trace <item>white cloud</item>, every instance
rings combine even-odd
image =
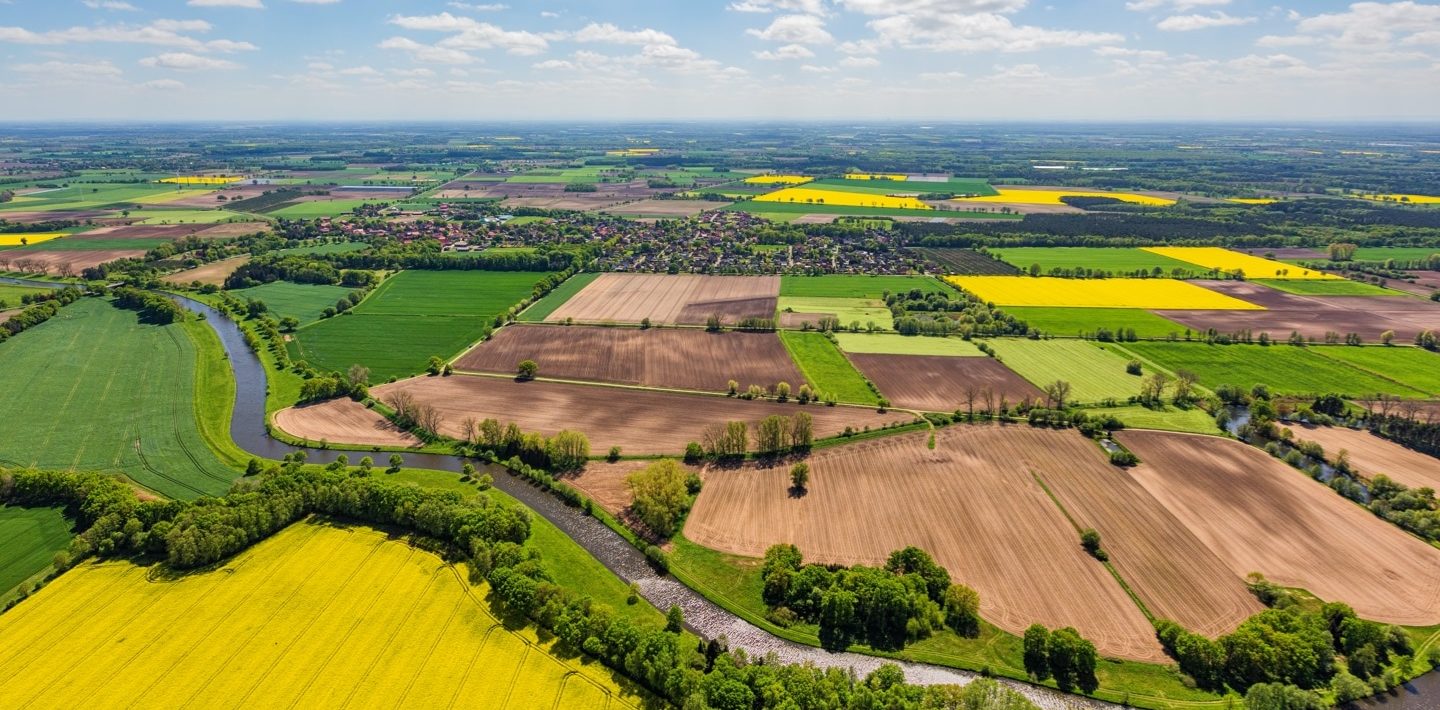
[[[1246,25],[1255,22],[1258,18],[1230,16],[1222,11],[1215,11],[1209,15],[1195,14],[1170,16],[1157,23],[1156,27],[1163,31],[1193,31],[1218,27]]]
[[[447,6],[458,9],[474,12],[497,12],[509,9],[509,5],[499,3],[487,4],[478,4],[452,1],[447,3]]]
[[[265,6],[261,0],[188,0],[187,5],[195,7],[225,7],[251,9],[264,9]]]
[[[966,73],[958,70],[946,72],[924,72],[919,75],[922,80],[927,82],[956,81],[966,78]]]
[[[0,41],[34,45],[62,45],[76,43],[129,43],[171,47],[196,52],[216,51],[223,52],[243,51],[257,49],[252,43],[225,39],[204,41],[183,33],[203,33],[211,30],[213,25],[203,20],[186,20],[158,19],[147,25],[107,24],[74,27],[43,32],[35,32],[19,27],[0,27]]]
[[[648,45],[674,45],[678,43],[670,34],[649,28],[631,31],[621,29],[612,23],[591,23],[574,34],[571,38],[575,41],[585,43],[591,42],[621,44]]]
[[[539,14],[541,18],[550,19],[555,19],[560,17],[559,13],[551,11],[541,11]]]
[[[808,64],[804,64],[800,68],[801,71],[809,73],[822,74],[832,73],[837,70],[830,67],[826,67]]]
[[[841,67],[850,68],[869,68],[878,66],[882,63],[876,58],[867,56],[849,56],[841,59],[838,63]]]
[[[434,71],[428,68],[422,67],[406,69],[395,68],[389,69],[388,73],[396,76],[409,78],[422,77],[431,77],[435,75]]]
[[[82,0],[82,4],[91,9],[95,9],[121,11],[136,11],[140,9],[128,2],[121,0]]]
[[[733,11],[750,13],[793,12],[818,15],[825,14],[824,0],[740,0],[729,5],[727,9]]]
[[[173,79],[157,79],[144,82],[137,85],[140,88],[149,90],[168,91],[182,90],[186,87],[183,82]]]
[[[1166,52],[1158,50],[1143,50],[1112,46],[1105,46],[1094,49],[1094,55],[1110,58],[1132,58],[1150,61],[1163,60],[1169,57]]]
[[[746,33],[763,40],[790,43],[811,44],[823,44],[832,42],[834,38],[825,28],[825,21],[819,17],[808,15],[784,15],[777,18],[765,29],[748,29]]]
[[[463,51],[449,48],[422,44],[405,37],[392,37],[380,42],[377,46],[382,49],[403,51],[409,54],[414,61],[427,63],[450,64],[468,64],[476,61],[474,57]]]
[[[388,22],[406,29],[452,33],[451,35],[437,43],[436,47],[464,52],[476,50],[503,49],[512,54],[521,55],[533,55],[543,53],[548,47],[548,42],[544,36],[525,31],[508,31],[495,25],[466,17],[452,15],[446,11],[437,15],[421,16],[394,16]]]
[[[202,20],[188,20],[158,19],[151,23],[149,27],[160,30],[174,32],[200,32],[202,33],[210,31],[213,27],[209,22]]]
[[[909,15],[937,16],[942,15],[988,13],[1012,13],[1021,10],[1028,4],[1028,0],[835,0],[838,4],[849,10],[876,16]]]
[[[206,49],[224,53],[231,53],[241,51],[253,51],[259,49],[254,44],[242,41],[235,41],[222,39],[205,42]]]
[[[1297,23],[1293,35],[1267,35],[1256,41],[1259,46],[1273,48],[1319,45],[1329,52],[1345,54],[1353,59],[1374,62],[1380,59],[1391,61],[1406,61],[1417,58],[1413,54],[1393,52],[1396,46],[1413,46],[1440,43],[1440,4],[1425,4],[1407,0],[1400,2],[1359,2],[1351,4],[1342,12],[1324,13],[1308,17],[1292,10],[1289,19]]]
[[[551,70],[572,71],[577,68],[572,62],[564,60],[553,59],[540,62],[532,65],[532,68],[539,70]]]
[[[929,17],[917,15],[897,15],[872,21],[868,24],[876,33],[876,40],[879,45],[938,51],[969,52],[1023,52],[1062,47],[1079,47],[1122,43],[1125,37],[1116,33],[1103,33],[1074,30],[1056,30],[1014,24],[1007,18],[992,12],[968,15],[954,14]]]
[[[144,66],[154,68],[162,68],[185,71],[203,70],[238,69],[241,65],[232,61],[208,57],[182,52],[170,52],[140,59],[138,63]]]
[[[1232,0],[1136,0],[1125,4],[1127,9],[1133,11],[1149,11],[1161,9],[1176,12],[1184,12],[1202,7],[1228,6]]]
[[[773,51],[767,50],[753,53],[757,59],[769,61],[780,61],[812,58],[815,56],[814,52],[802,45],[796,44],[782,46]]]
[[[17,73],[40,75],[48,79],[56,79],[68,81],[83,81],[122,76],[123,72],[108,61],[90,62],[68,62],[54,60],[45,62],[21,64],[11,67]]]

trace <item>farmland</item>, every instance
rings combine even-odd
[[[1144,247],[1143,251],[1172,259],[1227,273],[1240,272],[1248,277],[1286,279],[1335,279],[1340,278],[1333,275],[1216,247]]]
[[[816,332],[783,331],[779,334],[781,341],[812,387],[827,396],[833,397],[839,401],[874,405],[879,400],[866,384],[863,377],[838,349],[823,334]]]
[[[1366,283],[1341,279],[1258,280],[1253,281],[1290,294],[1316,296],[1395,296],[1399,294],[1395,291]]]
[[[1048,335],[1063,337],[1075,336],[1092,337],[1102,329],[1115,333],[1132,329],[1139,338],[1166,338],[1172,334],[1181,335],[1187,331],[1187,327],[1142,309],[1108,308],[1025,307],[1012,306],[1004,309],[1006,313],[1024,322],[1032,329]]]
[[[876,299],[860,298],[796,297],[787,296],[779,298],[780,326],[788,328],[800,328],[807,322],[817,327],[822,319],[828,317],[834,318],[844,327],[856,325],[866,329],[872,325],[879,330],[891,330],[893,325],[893,314],[883,301]]]
[[[773,277],[715,276],[607,273],[599,275],[544,318],[546,322],[564,322],[570,319],[583,323],[613,322],[636,323],[648,318],[652,323],[702,325],[712,316],[719,315],[723,322],[732,324],[744,318],[773,318],[775,310],[775,300],[780,288],[780,278]]]
[[[651,329],[513,325],[499,330],[491,338],[475,347],[453,362],[457,370],[466,371],[513,374],[520,360],[534,360],[539,366],[540,377],[723,392],[731,379],[744,388],[753,384],[768,388],[785,381],[797,390],[804,381],[775,333],[710,333],[695,329]]]
[[[1418,348],[1354,347],[1327,347],[1314,349],[1317,353],[1327,358],[1340,361],[1432,395],[1440,395],[1440,356]]]
[[[934,210],[931,206],[913,197],[896,197],[891,195],[844,191],[838,189],[793,187],[766,194],[754,198],[755,202],[815,205],[822,212],[827,205],[834,205],[844,207],[864,207],[888,209],[925,211]]]
[[[1322,353],[1344,346],[1302,348],[1288,345],[1265,346],[1255,345],[1211,345],[1177,342],[1139,342],[1126,344],[1122,347],[1170,371],[1187,370],[1196,374],[1201,385],[1212,388],[1226,384],[1249,390],[1257,384],[1267,385],[1273,392],[1315,395],[1334,392],[1352,396],[1365,396],[1381,393],[1417,397],[1424,393],[1401,383],[1349,365],[1342,361],[1325,357]]]
[[[9,234],[0,234],[0,247],[10,247],[39,244],[61,238],[67,236],[66,233],[31,233]]]
[[[524,322],[543,322],[558,308],[597,278],[600,274],[593,272],[587,272],[572,276],[529,307],[518,316],[518,320]]]
[[[1116,435],[1143,463],[1130,474],[1239,576],[1258,571],[1277,584],[1305,589],[1324,600],[1349,603],[1361,617],[1379,622],[1422,626],[1440,623],[1440,552],[1349,502],[1259,450],[1234,441],[1183,434],[1125,431]]]
[[[549,707],[553,704],[639,706],[644,700],[618,685],[611,672],[584,656],[560,654],[528,628],[505,626],[483,602],[484,588],[472,589],[461,572],[434,555],[369,529],[299,523],[252,548],[219,570],[153,577],[148,568],[121,561],[87,564],[63,576],[0,620],[0,658],[15,675],[0,689],[0,705],[19,706],[38,700],[57,705],[73,703],[211,706],[254,699],[308,706],[336,706],[361,699],[366,704],[444,704],[458,697],[487,697],[495,707]]]
[[[405,271],[390,278],[377,287],[365,301],[347,313],[300,329],[293,344],[297,357],[328,370],[342,371],[357,363],[371,368],[372,382],[421,372],[430,356],[449,358],[480,338],[492,324],[494,318],[529,296],[543,274],[526,272],[436,271]]]
[[[1042,397],[1040,390],[1000,363],[990,358],[919,355],[853,354],[849,358],[894,406],[925,411],[946,412],[994,409],[1001,401],[1013,405],[1025,400],[1036,401]]]
[[[761,201],[757,198],[738,202],[722,209],[729,211],[741,211],[775,219],[782,219],[788,216],[815,214],[866,217],[923,217],[940,219],[949,218],[1010,220],[1020,220],[1022,215],[959,209],[951,210],[921,210],[910,207],[881,207],[843,204],[828,199],[822,204],[798,202]],[[828,192],[831,196],[837,193]]]
[[[1011,275],[1019,273],[1019,269],[1010,264],[970,249],[948,248],[911,248],[919,255],[940,267],[942,271],[952,274],[963,275]]]
[[[879,275],[855,275],[834,274],[822,276],[781,276],[779,295],[786,297],[837,298],[882,299],[886,293],[900,293],[919,288],[924,292],[945,292],[945,287],[934,279],[927,277]]]
[[[1200,281],[1197,285],[1264,307],[1264,310],[1243,311],[1227,310],[1159,310],[1158,315],[1201,332],[1212,328],[1224,334],[1248,329],[1255,334],[1266,332],[1276,339],[1284,339],[1293,331],[1318,341],[1328,333],[1356,333],[1369,343],[1375,341],[1386,331],[1394,331],[1397,341],[1402,342],[1413,339],[1417,333],[1427,329],[1440,330],[1440,306],[1408,296],[1299,296],[1247,281]]]
[[[235,270],[249,261],[251,257],[247,255],[243,255],[220,260],[189,269],[174,273],[163,278],[165,282],[177,285],[186,285],[195,282],[220,286]]]
[[[814,182],[810,186],[819,189],[844,191],[862,194],[872,194],[887,195],[893,194],[910,195],[963,195],[984,196],[998,194],[989,184],[982,180],[972,180],[954,179],[942,181],[908,180],[884,179],[888,176],[873,176],[869,179],[857,180],[852,176],[848,176],[844,179],[827,179]]]
[[[589,436],[592,451],[601,452],[618,445],[626,455],[666,454],[678,455],[690,441],[700,441],[706,427],[734,419],[753,423],[773,414],[789,416],[804,410],[813,417],[816,438],[839,435],[847,426],[857,431],[913,419],[909,414],[894,412],[882,415],[869,408],[784,404],[767,401],[747,401],[715,395],[696,395],[555,382],[516,382],[508,378],[457,375],[449,377],[420,377],[372,388],[372,393],[382,400],[392,391],[410,391],[418,402],[433,405],[443,420],[442,433],[456,438],[461,435],[460,427],[466,417],[489,418],[518,424],[524,431],[551,435],[563,429],[577,430]]]
[[[1168,279],[1139,279],[1121,278],[1082,280],[1047,277],[989,276],[951,276],[947,281],[983,299],[1002,306],[1074,307],[1111,308],[1233,310],[1256,310],[1260,307],[1187,282]]]
[[[1152,206],[1167,206],[1175,204],[1175,200],[1156,196],[1127,192],[1118,192],[1057,188],[1037,188],[1006,186],[996,188],[996,194],[955,199],[956,203],[1000,203],[1046,205],[1063,205],[1062,197],[1103,197],[1131,203]]]
[[[383,201],[383,197],[376,199],[339,199],[299,202],[268,213],[272,217],[290,219],[310,219],[322,217],[333,217],[348,214],[356,208],[374,202]]]
[[[1007,338],[988,341],[1002,363],[1039,388],[1061,379],[1072,386],[1071,396],[1075,401],[1094,403],[1110,399],[1123,401],[1139,393],[1141,377],[1128,374],[1125,369],[1129,358],[1119,353],[1114,346],[1102,346],[1079,340],[1041,340],[1037,341]]]
[[[20,307],[22,303],[21,299],[24,297],[46,292],[47,289],[13,285],[6,283],[0,283],[0,303],[5,303],[9,307]]]
[[[57,317],[0,345],[0,385],[9,395],[0,400],[0,419],[7,422],[5,436],[0,438],[0,461],[12,466],[121,472],[145,487],[170,496],[186,499],[223,493],[238,474],[219,459],[206,444],[197,415],[197,367],[202,367],[192,337],[215,337],[199,323],[158,326],[139,323],[135,312],[121,310],[100,299],[83,299],[63,309]],[[213,390],[206,393],[206,401],[219,396]]]
[[[250,288],[234,290],[230,292],[241,299],[263,301],[277,318],[294,317],[303,324],[319,320],[325,308],[334,306],[339,299],[349,294],[352,289],[338,286],[311,284],[298,284],[280,281]]]
[[[875,333],[835,333],[837,343],[843,351],[853,354],[933,355],[940,356],[978,357],[983,355],[973,343],[959,338],[949,337],[930,337]]]
[[[1021,270],[1028,270],[1038,265],[1040,274],[1050,273],[1054,269],[1084,269],[1115,274],[1126,274],[1142,271],[1168,276],[1176,274],[1185,275],[1197,274],[1203,271],[1194,264],[1136,248],[1072,247],[1009,247],[993,250],[991,254]]]
[[[72,535],[72,525],[60,508],[25,508],[0,505],[0,538],[5,544],[0,547],[0,603],[4,602],[9,592],[50,566],[55,554],[67,548]]]
[[[349,398],[344,397],[318,403],[301,405],[276,412],[273,417],[273,424],[282,431],[306,441],[336,444],[346,443],[396,447],[418,447],[423,444],[417,437],[399,428],[375,410]]]
[[[1295,426],[1292,430],[1296,440],[1314,442],[1323,447],[1327,459],[1333,463],[1340,452],[1346,452],[1353,468],[1365,479],[1372,479],[1378,475],[1384,475],[1405,486],[1417,488],[1427,487],[1434,488],[1440,487],[1440,468],[1433,457],[1411,450],[1368,432],[1341,427]]]

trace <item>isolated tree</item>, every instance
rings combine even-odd
[[[682,609],[677,605],[672,605],[667,613],[666,631],[673,633],[679,633],[683,630],[684,618]]]
[[[389,458],[389,467],[388,472],[393,473],[399,472],[403,466],[404,462],[404,457],[397,453],[391,455]]]
[[[800,462],[791,467],[790,474],[790,478],[793,490],[806,492],[810,473],[810,469],[808,464],[804,462]]]
[[[346,376],[347,383],[354,389],[362,387],[369,383],[370,369],[362,365],[356,364],[352,364],[348,370]]]
[[[1082,547],[1091,555],[1097,559],[1104,561],[1109,558],[1102,548],[1100,534],[1092,528],[1087,528],[1081,532],[1080,537]]]
[[[1071,390],[1071,384],[1062,380],[1058,380],[1045,386],[1043,390],[1047,400],[1047,404],[1052,406],[1057,409],[1063,409],[1066,401],[1068,400]]]
[[[1199,378],[1197,374],[1189,370],[1179,369],[1176,373],[1176,377],[1173,387],[1173,399],[1176,404],[1188,404],[1194,397],[1194,391]]]
[[[975,590],[962,584],[953,584],[944,592],[943,605],[946,617],[946,625],[959,635],[968,638],[975,638],[979,636],[980,626],[979,604],[981,599]]]
[[[661,537],[669,537],[676,531],[679,521],[690,506],[690,494],[686,484],[687,474],[674,460],[664,459],[627,476],[626,482],[632,494],[631,510],[652,532]]]
[[[517,375],[520,380],[532,380],[538,375],[538,364],[533,360],[527,359],[521,361],[517,366]]]

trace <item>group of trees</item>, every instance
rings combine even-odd
[[[770,415],[755,424],[754,431],[754,452],[764,456],[774,456],[787,453],[805,453],[812,447],[814,440],[813,418],[807,413],[802,411],[790,416]],[[750,451],[749,425],[743,421],[732,421],[722,424],[712,424],[703,431],[702,441],[691,445],[716,461],[731,461],[741,459]]]
[[[281,280],[302,284],[341,285],[351,287],[367,287],[375,284],[376,276],[368,270],[341,270],[322,257],[328,255],[309,255],[293,254],[269,256],[255,259],[239,267],[227,277],[224,285],[226,289],[241,289]]]
[[[926,291],[916,288],[904,292],[883,294],[885,302],[892,312],[895,330],[904,335],[933,335],[937,336],[960,335],[966,337],[973,335],[1026,335],[1029,331],[1027,324],[967,292],[945,291]]]
[[[359,365],[353,365],[345,374],[337,373],[322,374],[305,378],[301,384],[299,403],[306,403],[322,401],[344,396],[361,402],[368,397],[368,387],[369,369]]]
[[[1074,628],[1068,627],[1052,631],[1038,623],[1028,627],[1023,636],[1024,661],[1025,671],[1038,680],[1053,678],[1061,689],[1068,692],[1077,687],[1083,692],[1089,694],[1098,689],[1099,681],[1095,674],[1098,655],[1093,643],[1083,638]]]
[[[118,287],[111,292],[118,307],[140,312],[142,320],[158,324],[168,324],[183,320],[185,311],[176,303],[163,295],[130,287]]]
[[[627,476],[626,483],[632,495],[631,511],[658,538],[668,538],[678,531],[685,515],[689,510],[702,485],[699,476],[686,470],[672,459],[663,459]]]
[[[856,642],[887,650],[902,649],[906,642],[923,639],[946,626],[964,637],[977,637],[980,631],[979,595],[971,588],[952,583],[948,573],[925,552],[912,546],[892,553],[883,568],[862,567],[836,568],[815,564],[803,564],[803,557],[795,545],[781,544],[767,549],[762,568],[764,602],[771,608],[768,618],[785,626],[798,620],[819,624],[820,641],[826,649],[841,650]]]
[[[29,298],[30,306],[0,323],[0,343],[24,331],[43,323],[56,315],[60,308],[77,300],[83,295],[80,290],[72,287],[32,295]]]
[[[590,457],[590,442],[582,432],[563,430],[550,437],[534,432],[524,432],[513,422],[503,425],[493,417],[480,420],[471,417],[461,421],[461,439],[474,451],[496,460],[516,458],[526,466],[558,472],[576,471],[584,467]],[[438,428],[439,417],[429,405],[415,403],[406,391],[391,392],[391,407],[400,412],[396,399],[419,419],[417,423],[433,434]]]

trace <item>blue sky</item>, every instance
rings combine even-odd
[[[1440,3],[1212,0],[1091,0],[1047,3],[1022,0],[562,0],[475,2],[452,0],[0,0],[0,120],[231,119],[566,119],[1275,120],[1435,120],[1440,110]]]

